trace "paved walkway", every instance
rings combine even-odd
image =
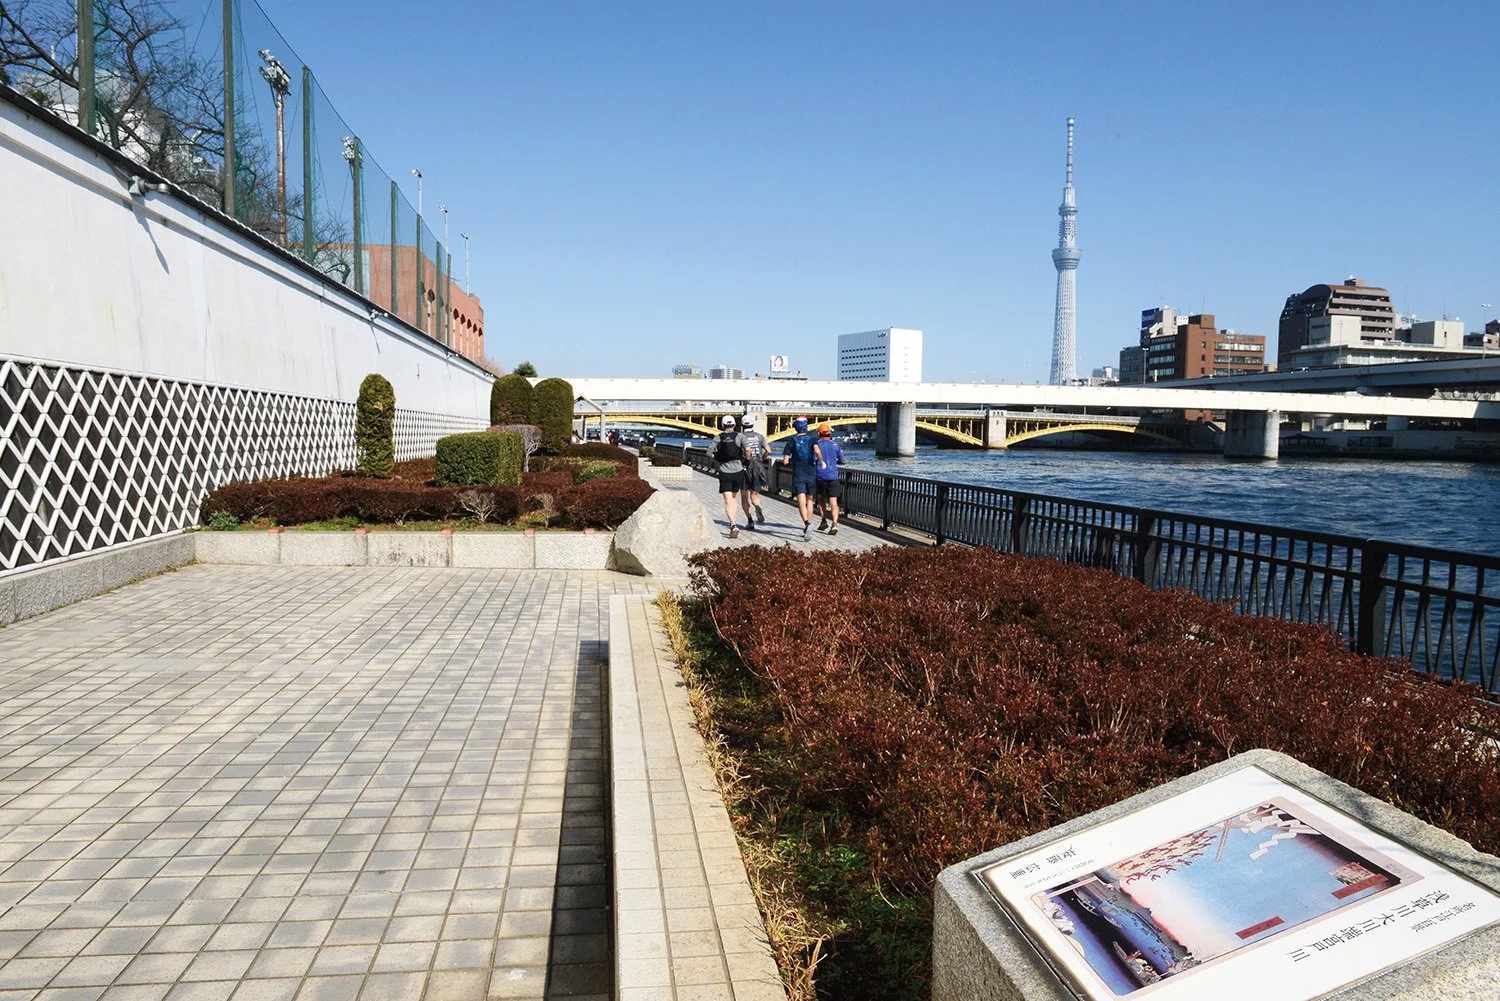
[[[610,594],[651,591],[648,581],[611,573],[193,566],[0,630],[0,998],[4,1001],[300,1001],[607,997],[610,985],[602,687]]]
[[[713,543],[714,547],[748,546],[752,545],[777,546],[789,544],[802,551],[861,551],[888,544],[879,537],[853,524],[842,524],[838,535],[832,536],[814,531],[812,538],[804,542],[802,521],[795,505],[779,499],[763,498],[762,509],[766,517],[766,524],[757,526],[757,531],[745,531],[743,510],[737,510],[741,530],[738,539],[730,539],[722,497],[717,491],[717,479],[693,470],[693,479],[683,482],[657,482],[661,489],[688,489],[702,502],[710,517],[711,531],[716,531],[719,537]]]

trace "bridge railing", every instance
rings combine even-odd
[[[844,509],[888,528],[926,534],[939,544],[953,542],[1104,568],[1157,589],[1185,588],[1207,599],[1230,604],[1242,613],[1324,626],[1358,652],[1407,660],[1414,670],[1479,684],[1491,698],[1500,699],[1500,557],[1296,529],[847,468],[842,471]],[[683,457],[685,464],[710,473],[713,467],[705,450],[658,445],[659,453]],[[770,467],[768,494],[791,494],[790,470],[777,463]]]

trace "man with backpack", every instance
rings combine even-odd
[[[743,506],[749,525],[753,530],[756,522],[763,524],[765,520],[760,501],[760,492],[766,488],[767,476],[766,460],[769,452],[768,442],[764,435],[756,430],[756,415],[747,413],[741,420],[741,433],[745,454],[745,491],[742,497]]]
[[[745,450],[743,437],[736,430],[736,418],[726,414],[721,420],[722,433],[716,437],[712,457],[719,483],[719,489],[724,501],[730,538],[738,538],[737,511],[745,484],[744,462]],[[746,527],[752,531],[755,527],[753,518]]]
[[[811,521],[813,496],[816,473],[815,439],[808,431],[809,422],[805,416],[794,419],[793,425],[796,433],[788,440],[783,453],[783,463],[791,466],[793,477],[793,492],[804,524],[803,541],[809,541],[812,535]]]
[[[815,499],[822,509],[822,520],[817,530],[834,536],[838,533],[839,501],[841,494],[841,482],[838,467],[843,461],[843,453],[840,445],[832,440],[832,426],[825,422],[818,426],[818,439],[814,446],[816,460],[815,483]]]

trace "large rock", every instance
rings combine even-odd
[[[641,507],[620,526],[614,536],[614,566],[619,571],[642,575],[682,577],[688,573],[685,557],[704,548],[708,541],[708,519],[702,505],[692,493],[683,490],[661,489],[652,494]]]

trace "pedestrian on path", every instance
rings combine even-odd
[[[745,487],[744,458],[745,453],[743,437],[736,429],[736,418],[726,414],[721,420],[722,433],[716,438],[712,457],[725,507],[730,538],[738,538],[737,513],[741,494]],[[752,531],[756,527],[752,519],[746,527]]]
[[[745,472],[746,488],[742,496],[743,509],[752,528],[756,522],[764,525],[765,519],[761,506],[760,494],[766,487],[768,477],[766,464],[769,452],[769,445],[765,436],[756,429],[757,419],[754,414],[745,414],[741,420],[741,432],[745,453]]]
[[[793,492],[804,524],[803,541],[811,540],[812,503],[816,473],[815,438],[808,431],[809,423],[807,417],[798,417],[792,422],[796,433],[788,441],[784,448],[782,462],[791,466],[793,478]]]
[[[818,426],[818,439],[814,446],[816,459],[815,482],[815,498],[822,507],[822,521],[817,530],[836,536],[839,526],[839,502],[842,486],[838,467],[843,463],[843,453],[840,445],[832,439],[832,427],[825,421]],[[831,511],[831,525],[829,520]]]

